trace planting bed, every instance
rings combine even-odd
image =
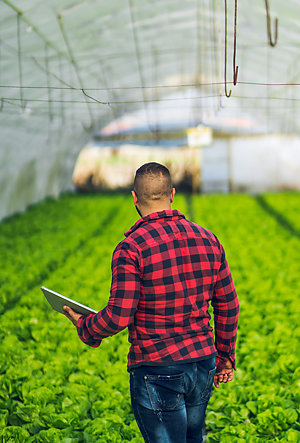
[[[0,424],[0,437],[2,442],[57,442],[61,443],[98,442],[142,442],[130,405],[128,374],[126,370],[128,344],[126,331],[107,339],[96,349],[85,346],[78,338],[75,329],[65,317],[51,310],[39,287],[44,285],[99,310],[104,307],[109,294],[111,254],[125,232],[138,218],[129,196],[119,195],[81,195],[67,194],[56,200],[50,199],[29,209],[26,213],[3,221],[0,225],[1,264],[0,277]],[[216,234],[224,246],[240,300],[240,317],[237,345],[237,370],[234,381],[214,390],[208,409],[206,421],[208,442],[223,442],[300,441],[299,414],[299,328],[300,258],[299,222],[296,215],[300,204],[300,194],[282,194],[262,195],[262,200],[245,195],[176,196],[173,206]]]

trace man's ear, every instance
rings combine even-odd
[[[134,205],[136,206],[138,202],[138,198],[137,195],[134,190],[131,191],[134,201]]]
[[[170,199],[171,203],[173,203],[176,191],[174,187],[173,186],[171,193],[171,198]]]

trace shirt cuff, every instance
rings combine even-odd
[[[225,367],[227,361],[229,360],[231,363],[234,370],[236,371],[236,366],[235,359],[234,355],[228,356],[224,357],[226,356],[217,355],[216,358],[216,368],[217,368],[216,372],[218,372],[222,371]]]
[[[83,314],[82,316],[78,318],[76,325],[77,331],[81,326],[82,328],[82,323],[85,317]]]
[[[102,339],[96,339],[91,336],[88,332],[85,327],[85,321],[87,317],[87,316],[82,315],[78,320],[76,326],[78,335],[81,341],[86,344],[92,347],[99,347],[102,341]]]

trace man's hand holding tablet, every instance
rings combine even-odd
[[[58,312],[64,314],[76,327],[78,320],[81,316],[87,316],[91,314],[96,314],[97,312],[89,307],[69,298],[66,297],[54,291],[43,286],[41,289],[50,305]]]
[[[78,320],[82,315],[83,314],[79,314],[73,310],[73,309],[66,305],[64,306],[63,307],[63,313],[76,327],[77,325]]]

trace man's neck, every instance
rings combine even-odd
[[[171,205],[163,205],[161,206],[153,206],[145,208],[140,208],[140,211],[142,215],[142,217],[144,217],[148,215],[153,213],[162,211],[171,210]]]

